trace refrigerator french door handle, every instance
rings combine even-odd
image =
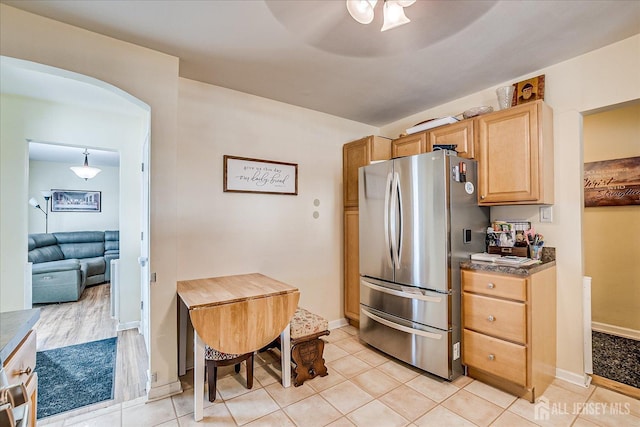
[[[377,322],[384,325],[396,330],[425,337],[425,338],[434,339],[440,340],[443,336],[441,335],[420,330],[404,326],[390,321],[376,315],[366,310],[365,308],[361,307],[361,311],[364,315]]]
[[[388,173],[385,188],[384,215],[384,225],[385,245],[386,243],[385,252],[385,257],[387,261],[390,268],[393,269],[393,263],[391,254],[390,237],[389,217],[390,211],[390,202],[392,182],[392,172]]]
[[[427,302],[441,303],[442,299],[443,298],[426,296],[422,294],[416,293],[404,292],[381,286],[374,284],[363,279],[361,279],[361,284],[371,289],[384,293],[404,298],[421,300]]]
[[[398,201],[397,200],[399,217],[398,223],[397,240],[397,268],[400,269],[401,263],[402,252],[403,242],[403,220],[404,216],[403,209],[403,200],[401,188],[400,178],[398,173],[396,171],[396,185]]]
[[[398,229],[397,225],[398,217],[398,202],[399,174],[394,171],[391,192],[391,204],[390,208],[391,212],[390,219],[391,251],[393,259],[393,267],[398,270],[400,269],[398,250]]]

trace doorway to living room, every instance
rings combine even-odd
[[[3,139],[25,146],[11,149],[24,152],[24,170],[30,171],[24,177],[16,176],[16,188],[22,188],[24,200],[35,197],[45,213],[30,206],[25,211],[31,219],[23,218],[24,225],[8,224],[15,229],[23,229],[29,233],[46,233],[119,230],[120,255],[118,313],[115,317],[111,311],[112,280],[104,280],[87,287],[76,302],[65,302],[40,305],[41,317],[36,327],[38,351],[60,346],[67,347],[117,336],[118,368],[116,373],[114,401],[126,401],[146,394],[149,359],[139,330],[141,290],[149,284],[141,283],[141,267],[138,263],[141,231],[148,232],[148,218],[144,222],[142,204],[146,202],[142,195],[142,179],[140,171],[143,144],[148,135],[150,114],[149,109],[120,90],[102,82],[72,73],[28,62],[2,57],[2,87],[3,109],[10,110],[11,126],[3,126]],[[29,150],[26,141],[53,142],[57,145],[89,151],[88,164],[103,169],[96,178],[85,180],[76,176],[69,170],[69,166],[82,166],[83,155],[60,166],[58,171],[46,171],[43,160],[28,161]],[[43,200],[40,190],[81,191],[100,195],[101,208],[97,212],[53,212],[52,200]],[[96,160],[100,151],[116,153],[121,163],[116,167],[102,165]],[[101,176],[115,178],[117,191],[97,186]],[[25,306],[29,300],[30,280],[24,280]],[[111,220],[101,223],[90,220],[92,216],[110,216]],[[68,174],[67,181],[52,182],[56,175]],[[32,184],[31,172],[38,174],[44,180]],[[2,222],[13,220],[3,215]],[[114,102],[99,104],[106,99]],[[18,185],[22,178],[28,181]]]

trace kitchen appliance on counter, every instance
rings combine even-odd
[[[468,260],[471,253],[485,251],[485,234],[489,220],[489,208],[477,206],[475,161],[455,156],[453,152],[441,150],[392,160],[359,168],[360,286],[360,338],[369,344],[405,362],[438,376],[451,380],[463,373],[460,356],[461,315],[460,310],[460,261]]]

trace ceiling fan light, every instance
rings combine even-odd
[[[404,12],[404,8],[397,1],[387,0],[384,4],[383,12],[384,22],[381,31],[385,31],[405,24],[411,22],[406,16]]]
[[[405,7],[407,7],[412,5],[417,1],[415,0],[398,0],[397,2],[400,6]]]
[[[378,0],[346,0],[347,9],[352,18],[358,22],[362,24],[368,24],[372,22],[374,17],[374,7],[377,1]]]

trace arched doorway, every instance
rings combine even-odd
[[[3,111],[3,156],[8,150],[17,167],[6,168],[3,161],[3,178],[9,176],[14,184],[13,207],[17,214],[5,215],[5,206],[0,217],[4,239],[22,242],[13,254],[3,250],[3,265],[14,266],[3,272],[3,282],[10,281],[19,284],[7,294],[3,286],[3,311],[31,307],[28,289],[30,282],[24,261],[26,257],[26,238],[28,231],[28,209],[33,209],[25,203],[29,198],[28,174],[29,158],[28,139],[53,142],[67,146],[108,149],[119,152],[121,157],[119,173],[119,214],[121,273],[120,311],[116,329],[121,331],[139,328],[142,332],[149,319],[141,318],[140,304],[146,286],[148,295],[148,281],[141,280],[148,265],[140,266],[139,257],[143,254],[149,255],[148,238],[142,250],[140,240],[141,233],[149,235],[148,196],[143,197],[145,185],[147,196],[149,181],[142,178],[140,163],[144,162],[143,147],[149,145],[150,113],[149,106],[112,85],[83,75],[26,61],[1,56]],[[112,128],[117,116],[122,116],[121,122],[126,130]],[[100,121],[100,115],[112,117],[110,121]],[[147,357],[144,373],[149,369]],[[80,112],[82,117],[72,117]]]

